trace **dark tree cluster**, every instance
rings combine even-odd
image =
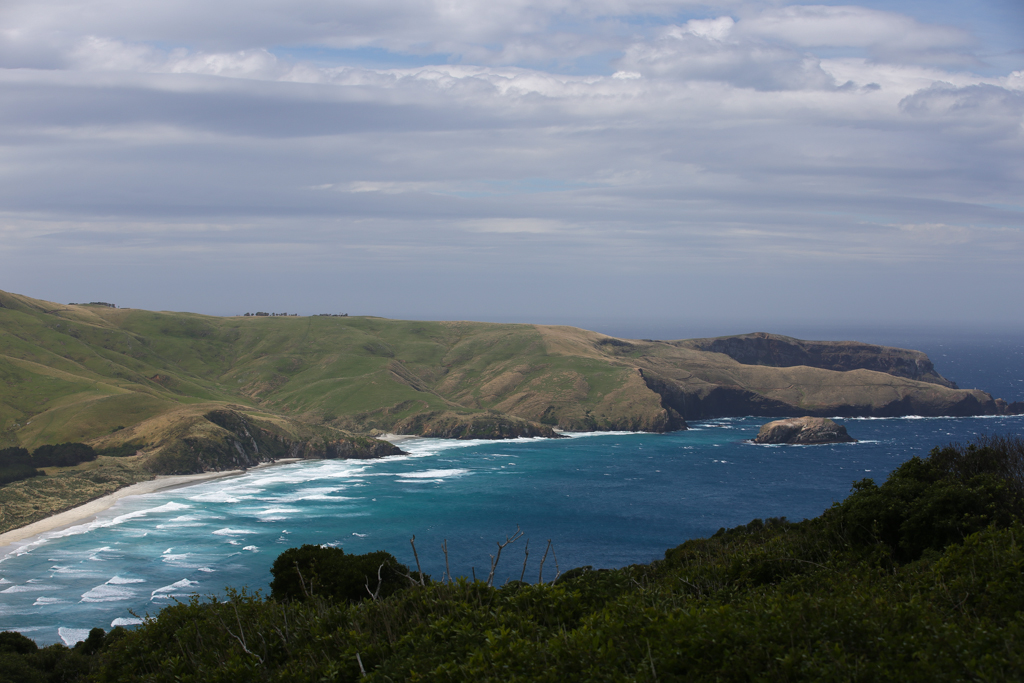
[[[0,485],[14,482],[45,474],[41,471],[36,469],[29,451],[20,447],[11,447],[0,450]]]
[[[42,476],[46,473],[36,468],[47,467],[69,467],[97,459],[97,453],[92,447],[81,443],[68,442],[61,444],[40,446],[31,454],[26,448],[12,447],[0,450],[0,484],[6,484],[37,476]]]
[[[91,446],[82,443],[68,442],[60,444],[40,446],[32,452],[32,463],[38,467],[71,467],[86,462],[96,460],[97,452]]]

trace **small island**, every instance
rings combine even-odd
[[[827,418],[806,417],[782,419],[770,422],[762,426],[753,442],[759,444],[779,444],[812,445],[857,442],[848,433],[846,428]]]

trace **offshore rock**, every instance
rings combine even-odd
[[[806,445],[853,442],[857,440],[849,436],[845,427],[837,424],[831,419],[806,416],[774,421],[766,424],[761,427],[757,436],[753,441],[759,444],[801,444]]]

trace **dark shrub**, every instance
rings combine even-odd
[[[68,467],[73,466],[96,459],[97,455],[92,447],[82,443],[68,443],[40,446],[32,453],[32,464],[37,467]]]
[[[340,548],[307,545],[290,549],[278,556],[272,567],[271,598],[283,602],[304,600],[314,595],[334,601],[356,602],[371,597],[371,592],[383,598],[410,586],[409,569],[384,550],[361,555],[347,554]]]
[[[36,469],[33,464],[28,450],[18,447],[13,447],[0,450],[0,485],[14,482],[36,476],[43,476],[43,472]]]
[[[854,483],[852,495],[825,514],[830,526],[856,545],[885,544],[890,548],[894,559],[900,562],[916,560],[928,549],[937,551],[991,525],[1005,528],[1022,514],[1024,499],[1024,445],[1019,437],[990,437],[965,447],[953,445],[933,450],[927,459],[913,458],[896,469],[882,486],[877,486],[870,478]]]
[[[29,654],[37,651],[38,647],[34,641],[20,633],[15,631],[5,631],[0,633],[0,653]]]

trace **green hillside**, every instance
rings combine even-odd
[[[568,430],[609,429],[664,431],[685,428],[685,420],[731,415],[805,415],[994,414],[1001,409],[985,392],[959,390],[935,373],[923,353],[846,342],[804,342],[770,334],[672,342],[624,340],[569,327],[461,322],[398,321],[367,317],[218,317],[83,305],[61,305],[0,292],[0,445],[34,446],[65,441],[86,441],[101,449],[131,442],[150,447],[170,444],[168,433],[217,409],[229,409],[258,422],[282,438],[299,437],[313,427],[327,429],[322,438],[380,434],[386,431],[457,437],[478,436],[553,435],[552,427]]]

